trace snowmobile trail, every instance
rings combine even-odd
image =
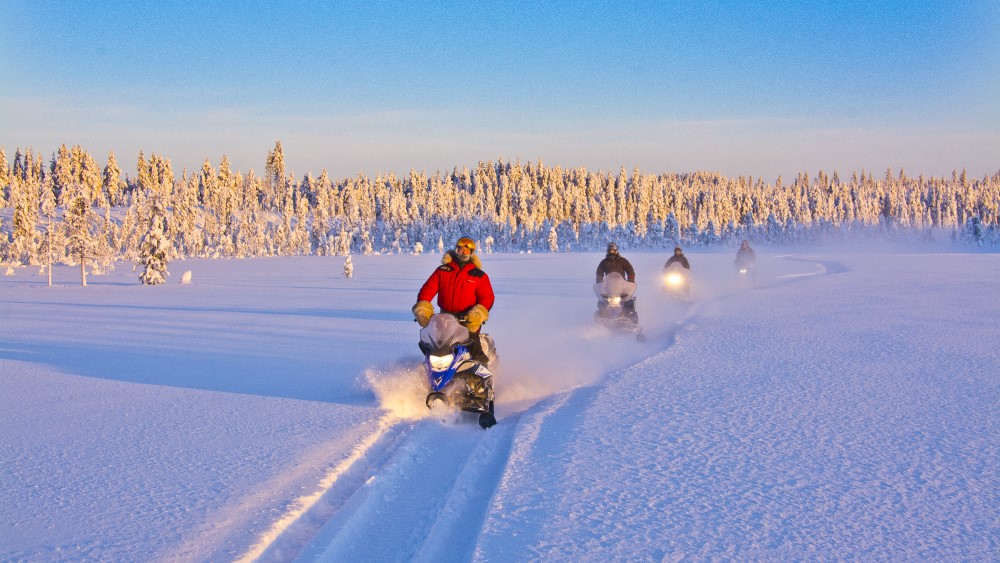
[[[471,556],[489,502],[506,465],[518,419],[514,415],[485,432],[474,421],[444,422],[433,418],[411,421],[390,418],[358,448],[350,458],[329,472],[314,493],[297,499],[290,510],[278,519],[237,561],[333,561],[365,559],[375,553],[391,554],[396,560],[417,561],[436,561],[462,553]]]
[[[385,419],[377,430],[357,446],[352,455],[336,466],[318,483],[316,491],[295,500],[288,511],[273,523],[268,531],[263,534],[237,561],[286,561],[292,558],[370,477],[390,457],[397,451],[406,440],[412,428],[393,419]]]
[[[298,554],[297,561],[331,561],[364,560],[376,553],[385,554],[390,560],[409,561],[434,561],[471,558],[490,500],[506,466],[517,422],[515,416],[486,431],[471,423],[446,424],[432,419],[403,424],[411,426],[407,437],[346,501]]]

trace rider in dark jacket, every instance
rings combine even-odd
[[[743,240],[740,249],[738,250],[735,262],[737,267],[744,267],[753,268],[756,263],[756,256],[754,251],[750,246],[748,240]]]
[[[607,275],[614,273],[618,273],[628,282],[635,282],[635,272],[633,267],[629,261],[618,253],[618,248],[616,243],[612,242],[607,245],[606,256],[598,265],[596,273],[596,282],[601,283]],[[634,323],[638,324],[635,298],[634,296],[630,299],[622,303],[622,311]],[[602,302],[599,302],[599,307],[606,305]]]
[[[690,271],[690,265],[687,258],[683,253],[681,247],[677,246],[674,249],[674,253],[668,260],[665,264],[664,269],[669,268],[672,264],[676,263],[680,263],[681,266]]]
[[[613,272],[619,273],[626,281],[635,282],[635,272],[630,262],[619,254],[617,245],[613,242],[608,244],[605,258],[598,264],[596,275],[596,283],[600,283],[604,280],[605,276]]]
[[[681,288],[685,297],[689,299],[690,297],[690,286],[688,274],[686,273],[690,271],[690,265],[687,257],[683,254],[683,250],[677,245],[674,249],[674,253],[667,261],[664,266],[664,272],[668,271],[673,264],[678,264],[686,270]]]

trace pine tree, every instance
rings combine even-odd
[[[124,204],[124,190],[125,184],[121,177],[121,169],[117,162],[114,152],[109,152],[108,160],[103,170],[102,179],[102,189],[105,197],[112,206],[120,206]]]
[[[33,174],[23,178],[15,177],[14,181],[11,186],[10,202],[14,209],[13,214],[12,238],[9,253],[10,261],[14,264],[36,264],[37,253],[36,228],[38,223],[39,205],[39,181]]]
[[[74,158],[74,162],[78,165],[76,180],[82,184],[92,205],[103,206],[105,203],[103,194],[101,170],[92,156],[79,146],[74,146],[73,150]]]
[[[71,151],[63,143],[58,150],[57,154],[51,164],[50,169],[53,176],[54,186],[54,192],[57,198],[61,200],[63,191],[73,182],[75,177]],[[30,164],[30,153],[28,159]]]
[[[40,214],[46,218],[46,227],[45,225],[46,236],[44,240],[43,247],[47,272],[47,284],[52,287],[52,272],[57,233],[53,220],[56,214],[56,203],[53,183],[51,177],[43,183],[40,201]]]
[[[94,212],[83,185],[77,182],[73,182],[63,188],[62,201],[65,209],[64,222],[67,236],[68,250],[73,259],[79,262],[81,270],[81,286],[87,286],[87,261],[92,259],[94,255],[96,242],[95,238],[96,224],[99,219]]]
[[[312,244],[316,249],[316,253],[320,255],[326,254],[325,244],[329,228],[329,207],[331,184],[326,170],[324,169],[316,185],[315,192],[315,205],[313,209],[313,217],[311,234]]]
[[[112,217],[110,203],[102,199],[103,217],[99,223],[98,229],[95,235],[95,257],[94,274],[101,274],[109,272],[113,270],[115,261],[117,258],[117,253],[114,246],[114,242],[117,238],[115,225]]]
[[[349,255],[351,251],[351,236],[342,226],[337,238],[336,253],[339,255]]]
[[[150,207],[148,229],[140,245],[140,253],[139,264],[143,267],[138,280],[144,285],[157,285],[165,283],[166,279],[169,274],[167,270],[170,249],[170,245],[164,233],[166,209],[163,204],[162,196],[154,195],[150,200]]]
[[[344,276],[349,279],[353,277],[353,271],[354,269],[351,255],[349,253],[346,257],[344,265]]]
[[[266,174],[264,187],[265,189],[264,200],[262,204],[265,210],[273,210],[279,205],[279,201],[283,196],[285,189],[285,166],[282,146],[280,140],[276,141],[274,149],[268,153],[265,170]]]
[[[13,178],[4,147],[0,146],[0,208],[6,207],[9,188]]]

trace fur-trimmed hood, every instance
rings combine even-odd
[[[458,263],[458,261],[454,254],[454,250],[448,250],[444,255],[441,262],[444,266],[454,261]],[[477,254],[473,253],[471,256],[471,261],[474,266],[479,269],[482,269],[482,264]]]

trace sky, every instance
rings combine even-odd
[[[974,178],[1000,171],[1000,4],[992,1],[650,2],[399,2],[66,2],[7,0],[0,2],[0,141],[11,160],[16,149],[30,147],[48,157],[62,144],[83,146],[102,164],[112,150],[128,173],[141,151],[170,158],[177,173],[228,157],[235,169],[261,172],[275,142],[281,140],[288,171],[300,176],[325,170],[336,178],[381,172],[438,171],[499,159],[611,171],[636,167],[649,172],[717,171],[729,176],[750,175],[770,181],[802,172],[904,169],[908,175],[944,176],[965,168]]]

